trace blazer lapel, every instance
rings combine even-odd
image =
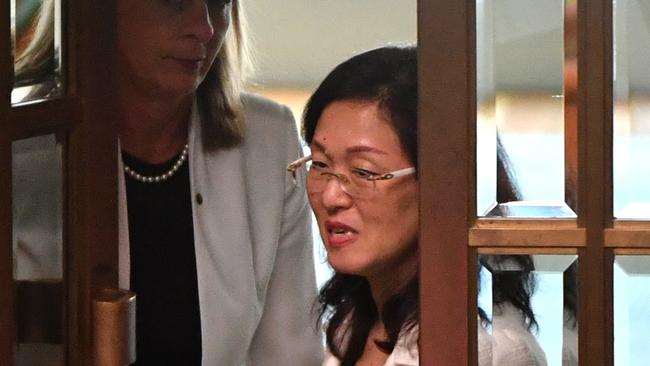
[[[257,307],[251,242],[242,154],[239,148],[214,152],[205,152],[202,148],[200,129],[201,125],[195,107],[190,129],[190,179],[194,220],[194,230],[201,318],[203,354],[203,364],[233,364],[240,363],[244,360],[232,360],[216,359],[216,355],[233,355],[244,354],[237,349],[247,345],[255,330],[256,320],[262,311]]]

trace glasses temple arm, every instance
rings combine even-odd
[[[287,166],[287,171],[291,172],[294,184],[297,182],[296,179],[296,171],[303,165],[308,161],[311,160],[311,155],[307,155],[291,163]]]

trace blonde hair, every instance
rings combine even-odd
[[[34,22],[34,28],[29,41],[23,50],[17,50],[15,62],[15,75],[19,82],[23,83],[28,83],[36,79],[42,78],[51,73],[54,66],[54,1],[50,0],[44,0]]]
[[[238,145],[243,140],[245,128],[241,95],[246,77],[252,70],[250,52],[247,42],[245,19],[240,0],[232,0],[231,24],[221,49],[206,77],[197,90],[197,99],[200,113],[202,114],[203,144],[206,149],[213,150],[232,147]]]

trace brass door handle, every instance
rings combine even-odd
[[[94,330],[93,328],[94,341],[93,346],[95,366],[122,366],[134,363],[136,359],[135,329],[136,325],[136,295],[131,291],[116,289],[100,289],[95,296],[93,302]]]

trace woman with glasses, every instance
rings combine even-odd
[[[319,323],[325,321],[327,350],[324,366],[381,365],[419,365],[418,346],[419,277],[418,260],[417,115],[417,66],[416,49],[412,46],[387,46],[360,54],[340,64],[323,81],[309,100],[303,116],[303,134],[312,154],[293,162],[287,169],[295,175],[303,168],[307,169],[306,188],[334,275],[321,289],[318,299],[320,307]],[[504,148],[498,146],[498,172],[500,199],[505,202],[517,199],[517,191],[506,163]],[[492,339],[480,322],[478,327],[479,365],[492,365]]]
[[[326,320],[327,350],[325,365],[417,365],[418,313],[418,203],[416,166],[417,72],[416,52],[414,47],[384,47],[358,55],[336,67],[324,80],[310,99],[304,113],[304,136],[311,149],[311,155],[292,164],[289,169],[295,172],[303,165],[307,168],[306,188],[328,256],[328,261],[336,273],[320,291],[320,317]]]

